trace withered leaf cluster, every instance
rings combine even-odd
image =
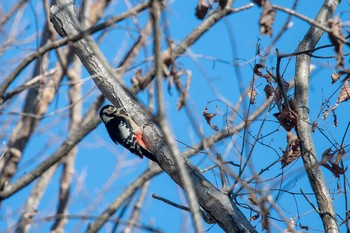
[[[257,196],[254,192],[250,193],[249,197],[248,198],[248,199],[250,202],[250,204],[257,206],[258,206],[259,202]]]
[[[255,98],[257,94],[254,87],[249,87],[247,94],[249,98],[250,102],[250,104],[255,104]]]
[[[344,60],[343,51],[344,43],[336,37],[339,37],[344,38],[344,36],[342,30],[342,23],[339,17],[337,16],[336,15],[333,19],[328,22],[328,26],[330,27],[331,31],[331,33],[328,33],[328,35],[331,41],[334,46],[335,54],[336,52],[337,67],[344,67]]]
[[[294,100],[290,98],[287,100],[285,96],[289,89],[289,84],[283,77],[279,77],[280,87],[274,88],[272,84],[273,81],[276,81],[276,78],[273,73],[268,70],[264,75],[261,69],[265,67],[261,64],[256,64],[254,67],[254,74],[258,76],[266,79],[267,83],[264,89],[267,99],[268,99],[275,94],[275,101],[278,108],[279,112],[275,113],[274,115],[277,119],[283,128],[289,131],[293,129],[296,125],[298,120],[298,111],[295,104]]]
[[[283,168],[301,156],[301,152],[300,146],[298,138],[295,134],[290,131],[287,134],[287,146],[283,154],[283,156],[281,160],[282,168]]]
[[[332,84],[334,84],[338,79],[339,81],[340,76],[341,75],[337,73],[333,73],[331,76],[332,80]]]
[[[249,200],[251,205],[260,207],[256,214],[250,217],[250,220],[254,221],[261,217],[262,225],[262,230],[268,230],[269,228],[269,224],[268,217],[270,213],[269,214],[269,210],[266,206],[266,201],[263,197],[260,201],[258,198],[256,194],[252,192],[249,196],[248,199]]]
[[[213,130],[217,131],[219,130],[218,126],[215,125],[211,123],[211,120],[217,115],[214,113],[210,113],[208,112],[208,108],[206,107],[202,114],[205,119],[207,123]]]
[[[180,95],[177,106],[178,110],[182,108],[185,104],[186,99],[187,97],[191,82],[191,70],[184,70],[176,64],[172,55],[172,52],[176,46],[174,41],[170,41],[168,49],[164,51],[161,55],[162,61],[162,71],[164,80],[168,78],[168,91],[170,92],[171,88],[175,85],[176,88]],[[131,80],[133,87],[138,90],[144,90],[148,86],[149,80],[143,77],[141,68],[134,73],[134,75]],[[180,77],[186,75],[187,79],[185,86],[183,86]]]
[[[264,89],[265,95],[266,93],[266,98],[269,99],[275,92],[275,90],[271,84],[266,84],[265,88]]]
[[[254,71],[254,74],[260,77],[265,78],[268,84],[265,86],[264,91],[266,95],[266,98],[269,99],[275,92],[275,90],[271,84],[273,79],[273,78],[269,72],[268,72],[264,74],[262,73],[261,69],[266,67],[264,65],[257,63],[259,64],[255,64],[253,71]]]
[[[265,66],[262,64],[258,63],[256,64],[255,65],[253,71],[255,72],[253,73],[259,76],[259,77],[263,77],[264,76],[260,69],[264,68]]]
[[[206,15],[207,15],[210,8],[212,8],[211,4],[213,1],[209,1],[209,4],[207,0],[198,0],[198,3],[195,10],[195,16],[199,19],[204,19]],[[215,3],[216,1],[222,9],[225,8],[228,2],[228,0],[214,0]]]
[[[198,2],[197,6],[195,10],[195,14],[198,19],[204,19],[210,7],[210,6],[207,2],[206,0],[198,0]]]
[[[342,88],[338,96],[337,103],[342,103],[340,102],[348,101],[350,97],[350,90],[348,82],[349,82],[349,79],[348,79],[344,81]]]
[[[287,131],[289,131],[293,129],[297,124],[299,116],[298,111],[295,104],[294,100],[290,99],[289,98],[288,103],[283,103],[282,106],[281,111],[274,114],[273,114],[277,119],[282,127]]]
[[[269,0],[254,0],[254,2],[263,7],[263,9],[260,18],[260,23],[259,21],[260,27],[260,33],[264,35],[265,34],[271,36],[272,36],[272,24],[274,23],[275,19],[276,12],[272,7],[272,5]]]
[[[260,210],[257,210],[255,215],[252,215],[250,218],[251,221],[254,221],[260,218],[261,216],[262,225],[262,229],[264,230],[268,229],[268,220],[269,210],[265,207],[265,203],[264,199],[260,200],[258,198],[254,192],[252,192],[251,194],[250,192],[248,199],[251,205],[259,207]]]
[[[227,4],[228,0],[215,0],[215,2],[218,2],[221,8],[224,8]]]
[[[345,173],[345,171],[347,170],[340,166],[339,165],[346,153],[344,149],[343,148],[337,151],[332,152],[332,148],[328,148],[323,152],[322,157],[320,164],[332,172],[335,177],[339,178],[340,176],[341,175]]]

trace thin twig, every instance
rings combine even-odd
[[[169,150],[175,162],[175,165],[179,168],[180,179],[183,184],[183,187],[187,194],[193,219],[196,232],[203,232],[203,227],[201,223],[200,216],[198,211],[199,207],[197,201],[197,196],[193,188],[193,185],[182,159],[179,158],[180,154],[176,146],[174,141],[171,136],[171,133],[166,120],[165,109],[165,104],[163,91],[163,72],[162,65],[163,61],[161,55],[161,49],[160,42],[161,38],[160,23],[160,4],[159,0],[153,0],[151,4],[152,5],[151,12],[153,26],[154,46],[155,65],[156,77],[156,92],[158,100],[158,111],[157,120],[163,133],[166,142],[169,147]]]
[[[153,193],[152,196],[152,197],[156,199],[164,202],[165,203],[175,207],[176,208],[189,212],[191,212],[190,208],[182,205],[180,205],[167,199],[157,195]],[[209,224],[213,224],[216,223],[214,219],[210,218],[204,211],[200,210],[198,210],[202,218],[205,222]]]
[[[319,215],[320,213],[320,212],[317,208],[310,200],[306,194],[304,193],[302,189],[300,189],[300,191],[303,196],[306,200]]]
[[[304,15],[297,12],[291,9],[284,7],[278,5],[272,4],[272,8],[276,9],[277,10],[283,11],[287,13],[295,16],[305,21],[311,25],[316,27],[330,34],[342,42],[348,45],[350,45],[350,41],[349,43],[345,38],[334,34],[331,29],[319,23],[315,20],[313,20],[309,18]]]

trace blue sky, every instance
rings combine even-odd
[[[192,72],[192,80],[189,92],[189,109],[205,136],[211,136],[214,132],[200,115],[206,106],[219,115],[212,121],[222,129],[225,125],[226,115],[229,108],[223,101],[233,106],[241,95],[238,83],[240,79],[244,88],[249,85],[253,76],[254,55],[259,37],[262,50],[272,42],[270,37],[260,35],[258,22],[261,9],[255,6],[251,9],[228,16],[212,28],[176,61],[181,68]],[[146,169],[147,163],[111,142],[102,124],[80,143],[76,160],[69,214],[86,214],[87,207],[91,205],[100,194],[101,200],[88,214],[98,215],[124,190],[126,186]],[[188,214],[151,198],[152,192],[179,203],[184,199],[182,190],[164,173],[152,180],[142,212],[142,223],[147,224],[151,222],[163,232],[180,232],[180,226],[185,220],[188,232],[192,232],[192,224],[187,218]],[[30,171],[52,153],[67,135],[67,123],[64,119],[68,112],[45,118],[40,124],[36,134],[27,147],[15,179]],[[271,189],[283,188],[291,192],[311,192],[301,159],[286,168],[281,183],[281,176],[274,177],[282,172],[279,163],[260,177],[269,181],[257,185],[257,188],[267,190],[274,198],[279,194]],[[336,63],[334,59],[313,60],[317,68],[311,76],[310,99],[310,119],[315,119],[320,110],[322,99],[330,97],[340,84],[331,85],[330,75]],[[169,24],[169,35],[177,44],[201,22],[193,16],[197,1],[169,1],[166,13]],[[132,21],[128,20],[117,24],[98,46],[113,66],[117,65],[123,55],[137,37],[137,31]],[[164,89],[168,122],[176,139],[190,145],[198,143],[200,139],[184,110],[176,111],[178,94],[173,86],[168,93],[166,79]],[[315,230],[322,229],[322,223],[303,196],[280,193],[280,198],[277,204],[284,212],[287,218],[302,216],[298,222]],[[281,53],[293,53],[309,26],[307,23],[293,16],[291,27],[276,45]],[[9,227],[7,220],[16,221],[25,199],[32,188],[33,183],[4,202],[1,211],[0,231]],[[27,7],[21,20],[25,26],[21,38],[26,38],[42,27],[44,20],[40,1],[30,1],[34,11]],[[55,214],[60,174],[58,169],[49,185],[38,208],[38,217]],[[267,136],[264,143],[276,149],[280,157],[286,144],[286,132],[279,125],[271,114],[261,134],[266,135],[278,129],[272,136]],[[320,120],[320,125],[326,135],[340,143],[347,123],[348,103],[343,103],[337,110],[339,124],[337,128],[333,127],[331,115],[325,123]],[[277,159],[278,155],[266,146],[258,144],[253,153],[252,158],[255,171],[259,171]],[[228,160],[238,161],[238,153],[242,145],[241,136],[235,136],[215,146],[215,150],[221,153]],[[18,61],[17,55],[29,54],[36,49],[35,38],[29,43],[13,46],[0,57],[0,61],[14,60]],[[296,11],[314,19],[321,4],[321,0],[300,1]],[[151,48],[147,54],[141,53],[133,64],[135,68],[125,74],[125,83],[130,87],[130,80],[137,68],[141,67],[145,73],[144,61],[151,56]],[[61,85],[59,98],[50,106],[49,113],[67,105],[67,86]],[[331,145],[321,133],[315,132],[314,138],[319,155]],[[116,15],[126,9],[124,1],[113,1],[104,18]],[[66,225],[66,232],[81,232],[86,229],[87,223],[73,220]],[[258,91],[257,104],[251,107],[252,112],[265,98],[263,91],[266,81],[259,79],[254,83]],[[288,65],[285,59],[282,64],[282,69],[286,68],[284,79],[289,80],[294,77],[294,57]],[[213,163],[201,153],[191,160],[202,169],[209,166]],[[278,32],[287,17],[285,13],[277,12],[276,21],[273,26],[273,37]],[[323,170],[330,191],[336,191],[337,181],[328,170]],[[344,216],[344,196],[334,195],[335,207],[340,215]],[[29,78],[32,72],[32,66],[28,66],[21,74],[17,81],[10,89]],[[40,222],[32,226],[32,232],[46,232],[52,224]],[[20,111],[25,95],[21,94],[11,104],[12,111]],[[204,174],[215,185],[219,185],[218,170]],[[84,101],[84,112],[98,92],[96,88]],[[257,135],[261,121],[257,120],[248,130],[251,135]],[[95,86],[90,79],[82,85],[85,94]],[[116,177],[107,190],[101,193],[106,182],[113,173]],[[208,232],[222,232],[218,226],[204,225]],[[275,66],[277,56],[271,55],[267,62],[267,67]],[[337,11],[342,12],[349,10],[348,4],[343,0]],[[238,59],[241,78],[236,73],[232,64]],[[6,77],[12,70],[1,67],[1,76]],[[333,49],[318,52],[318,55],[333,55]],[[139,19],[142,26],[149,15],[146,11]],[[292,2],[274,1],[273,3],[291,7]],[[325,34],[318,45],[331,43]],[[249,3],[249,1],[236,1],[234,6],[238,7]],[[138,95],[142,102],[147,102],[147,95],[142,93]],[[101,232],[109,232],[113,224],[108,223]],[[247,194],[237,199],[241,203],[247,203]],[[278,226],[272,230],[284,228],[285,224],[275,221]],[[3,3],[3,8],[8,11],[11,1]],[[0,116],[2,122],[10,115],[5,114]],[[88,78],[88,73],[83,68],[83,78]],[[330,106],[335,103],[337,94],[330,101]],[[256,220],[252,225],[258,225],[257,230],[262,228]],[[52,56],[51,65],[55,65],[56,59]],[[180,150],[186,150],[185,146],[179,143]],[[238,149],[229,147],[233,141]],[[11,127],[6,130],[6,135],[10,135]],[[249,178],[252,173],[248,172],[245,178]],[[250,212],[243,210],[248,218]],[[211,101],[220,99],[207,105],[207,101]],[[100,32],[93,36],[99,38]],[[276,107],[270,114],[277,112]],[[137,1],[130,1],[134,6]],[[241,121],[238,118],[234,125]],[[163,42],[163,50],[167,46]],[[240,115],[245,110],[240,109]],[[290,95],[294,94],[292,89]]]

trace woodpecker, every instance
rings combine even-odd
[[[107,105],[102,107],[99,114],[101,119],[104,123],[106,127],[108,133],[113,142],[120,144],[134,154],[138,155],[141,158],[146,157],[152,161],[157,162],[156,158],[154,156],[148,149],[143,140],[142,131],[141,127],[136,124],[126,112],[124,108],[120,108],[118,109],[111,105]]]

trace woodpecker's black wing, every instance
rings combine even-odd
[[[134,154],[135,154],[142,158],[144,156],[153,161],[157,162],[156,158],[145,148],[140,145],[139,140],[143,140],[142,139],[142,132],[139,132],[141,135],[136,135],[134,131],[135,131],[136,124],[132,125],[132,119],[126,114],[124,110],[117,110],[114,106],[108,105],[103,107],[100,112],[100,116],[102,120],[105,124],[107,131],[110,137],[116,144],[120,144]]]
[[[140,145],[137,140],[135,134],[131,125],[127,119],[123,116],[117,115],[106,124],[106,127],[108,132],[111,138],[115,143],[119,143],[120,144],[134,154],[135,154],[142,158],[144,156],[153,161],[157,162],[154,156],[147,150],[141,146]]]

